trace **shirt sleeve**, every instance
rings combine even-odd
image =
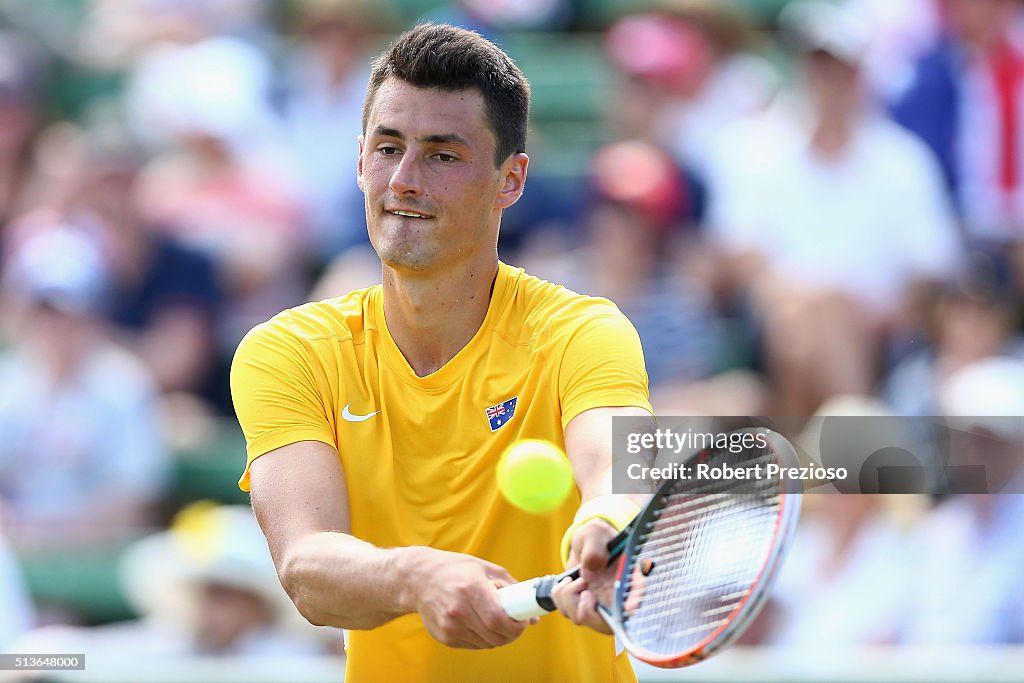
[[[253,329],[241,342],[233,359],[230,379],[232,398],[236,414],[246,439],[247,455],[246,467],[239,481],[239,487],[244,491],[249,491],[249,467],[256,458],[277,448],[301,441],[318,441],[337,447],[335,433],[322,384],[317,378],[317,367],[312,361],[307,344],[302,338],[274,320]]]
[[[896,202],[889,209],[894,238],[905,241],[900,251],[907,261],[913,277],[946,278],[955,272],[965,248],[960,237],[952,204],[945,192],[939,166],[922,142],[907,138],[900,163],[892,166],[894,177],[893,187],[902,201]]]
[[[590,409],[602,407],[638,407],[653,413],[649,398],[648,380],[639,336],[631,322],[609,302],[607,310],[591,316],[571,335],[566,343],[559,370],[558,389],[562,412],[562,429],[576,416]]]

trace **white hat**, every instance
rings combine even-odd
[[[267,602],[276,621],[298,613],[280,584],[265,539],[251,510],[246,506],[221,506],[208,502],[200,502],[187,507],[178,514],[169,530],[146,537],[128,548],[121,560],[120,573],[126,597],[138,613],[167,621],[176,622],[189,618],[197,588],[205,584],[225,585],[252,593]]]
[[[859,65],[866,55],[871,41],[870,29],[863,17],[846,6],[820,0],[798,0],[786,6],[779,18],[780,27],[803,51],[822,51],[849,65]]]
[[[972,363],[956,371],[943,382],[939,390],[939,405],[953,427],[966,430],[982,429],[1009,441],[1024,441],[1024,361],[1006,357],[992,357]]]
[[[69,313],[97,313],[102,311],[110,285],[109,269],[99,244],[82,231],[69,226],[59,225],[41,229],[39,233],[30,235],[14,246],[7,263],[4,285],[14,295],[27,300],[45,303],[53,308]]]

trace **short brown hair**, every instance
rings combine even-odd
[[[419,25],[400,36],[390,48],[375,59],[362,112],[362,129],[365,134],[370,109],[378,90],[388,77],[393,77],[417,87],[434,88],[450,91],[478,89],[483,97],[489,122],[496,139],[495,166],[499,165],[512,154],[525,152],[529,114],[530,88],[525,76],[509,56],[497,46],[477,33],[450,25],[426,23]]]

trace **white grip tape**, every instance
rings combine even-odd
[[[526,620],[530,618],[543,615],[549,612],[538,604],[536,596],[536,587],[539,580],[537,578],[503,587],[498,590],[500,604],[508,615],[515,620]]]

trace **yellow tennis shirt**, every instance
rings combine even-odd
[[[501,263],[485,320],[471,341],[441,369],[425,377],[416,376],[390,335],[385,322],[380,285],[286,311],[248,333],[235,354],[231,379],[234,404],[247,441],[248,462],[238,486],[249,489],[248,463],[270,450],[306,439],[335,446],[346,472],[353,535],[381,547],[420,545],[470,554],[504,566],[517,580],[560,571],[559,541],[579,505],[578,491],[551,515],[531,515],[512,507],[497,490],[495,468],[503,449],[521,438],[548,439],[564,448],[563,428],[578,414],[595,407],[636,406],[651,411],[641,345],[632,323],[608,300],[582,296]],[[349,642],[346,680],[352,683],[408,681],[529,682],[588,683],[635,680],[625,654],[616,655],[613,638],[576,626],[558,614],[546,616],[509,646],[477,651],[447,648],[430,637],[417,614],[409,614],[370,631],[352,631]]]

